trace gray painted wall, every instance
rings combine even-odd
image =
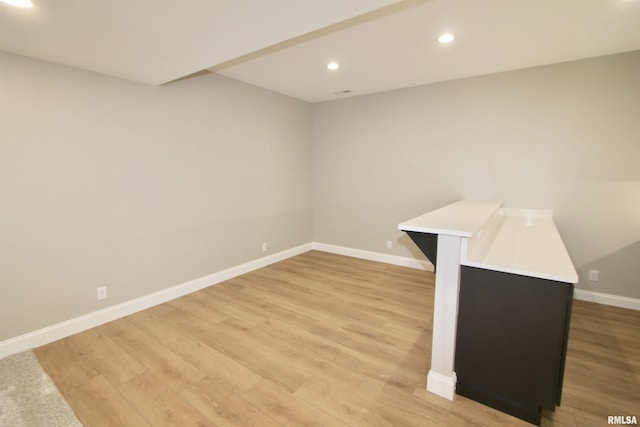
[[[310,108],[309,104],[215,75],[204,76],[159,87],[152,87],[16,56],[0,53],[0,237],[0,341],[262,257],[261,242],[268,242],[269,254],[312,241]],[[96,301],[96,287],[108,286],[108,300]]]
[[[398,255],[424,258],[410,240],[397,230],[397,223],[462,198],[503,200],[507,207],[553,209],[556,223],[580,276],[579,288],[640,299],[640,245],[640,51],[628,53],[447,82],[318,104],[313,107],[313,155],[314,239],[318,242]],[[600,269],[600,281],[596,284],[588,282],[587,273],[590,268]],[[395,242],[392,250],[386,248],[387,239]]]
[[[261,242],[269,242],[269,254],[312,241],[403,256],[424,257],[396,227],[399,222],[461,198],[502,199],[508,207],[553,208],[556,222],[581,276],[580,288],[640,299],[639,271],[640,237],[640,51],[618,55],[454,81],[312,105],[215,75],[204,76],[159,87],[151,87],[0,52],[0,341],[262,257]],[[594,285],[585,279],[588,268],[600,269],[600,282]],[[96,302],[96,287],[108,285],[109,299]],[[386,250],[386,240],[394,241],[394,249]]]

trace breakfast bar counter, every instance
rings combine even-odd
[[[427,390],[451,400],[456,392],[535,424],[540,424],[542,409],[554,409],[560,402],[573,289],[578,277],[553,220],[551,210],[504,209],[501,202],[462,200],[399,224],[399,229],[405,231],[434,265],[436,275],[431,366],[427,379]]]

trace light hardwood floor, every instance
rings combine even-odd
[[[161,305],[36,349],[36,355],[85,426],[162,426],[167,425],[238,426],[525,426],[529,424],[458,395],[452,402],[426,392],[425,383],[430,361],[434,279],[433,273],[312,251]],[[562,404],[555,412],[544,414],[543,426],[606,426],[608,415],[640,415],[640,312],[578,301],[574,303]]]

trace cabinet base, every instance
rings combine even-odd
[[[456,393],[506,413],[533,424],[540,426],[542,417],[541,408],[530,407],[503,397],[457,381],[456,388]]]

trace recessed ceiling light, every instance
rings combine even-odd
[[[0,2],[1,2],[14,6],[24,8],[29,8],[33,7],[31,0],[0,0]]]
[[[444,44],[452,42],[455,38],[453,34],[449,33],[443,33],[437,38],[438,42]]]
[[[330,70],[335,70],[339,69],[340,65],[336,62],[329,62],[326,67]]]

